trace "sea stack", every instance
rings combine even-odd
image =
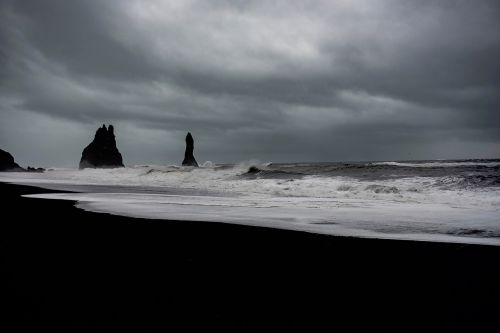
[[[117,148],[116,143],[113,126],[109,124],[108,128],[104,125],[97,130],[93,141],[83,150],[81,160],[79,166],[80,169],[87,168],[105,168],[124,167],[122,159],[122,156]]]
[[[13,156],[8,152],[0,149],[0,171],[25,171],[24,169],[20,167],[17,163],[15,163]]]
[[[188,132],[188,133],[185,140],[186,142],[186,146],[185,155],[184,159],[182,163],[183,166],[191,166],[198,167],[198,164],[193,154],[194,148],[194,141],[192,136],[190,132]]]

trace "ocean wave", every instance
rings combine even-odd
[[[366,187],[366,190],[372,191],[376,193],[400,193],[399,189],[397,187],[393,186],[388,186],[376,184],[371,184]]]
[[[157,165],[107,169],[87,169],[83,170],[61,169],[40,174],[28,173],[13,173],[3,176],[8,181],[24,183],[69,184],[82,185],[163,188],[203,192],[221,196],[248,196],[258,198],[268,198],[279,197],[286,198],[297,197],[359,200],[361,202],[384,202],[441,203],[455,206],[496,208],[500,207],[500,195],[499,176],[488,176],[474,175],[465,177],[461,176],[427,177],[414,176],[389,179],[372,179],[368,180],[342,176],[325,176],[300,174],[290,168],[281,170],[275,169],[271,166],[259,165],[260,173],[248,174],[249,163],[234,165],[215,165],[198,168],[174,166],[161,166]]]
[[[95,211],[149,218],[178,219],[250,224],[340,235],[357,235],[363,237],[385,237],[402,239],[468,241],[500,245],[498,217],[500,210],[500,189],[498,172],[490,168],[487,172],[447,170],[433,174],[439,176],[424,176],[418,171],[401,173],[396,177],[388,177],[394,168],[383,166],[374,168],[348,164],[335,164],[298,166],[250,162],[231,165],[205,163],[199,168],[176,166],[147,165],[110,169],[57,169],[43,173],[0,173],[0,181],[28,184],[68,191],[85,193],[53,194],[44,197],[78,200],[78,207]],[[337,173],[338,167],[355,171],[352,177]],[[247,173],[253,165],[258,172]]]
[[[486,167],[491,168],[500,167],[500,162],[496,161],[484,162],[476,162],[472,161],[454,162],[437,161],[429,162],[419,162],[415,163],[390,161],[388,162],[377,162],[369,163],[368,166],[394,166],[398,167],[421,168],[445,168],[468,167]]]
[[[452,190],[463,189],[467,189],[471,190],[478,189],[497,188],[500,187],[500,174],[477,175],[473,174],[472,175],[454,176],[449,176],[437,178],[434,184],[441,189]]]

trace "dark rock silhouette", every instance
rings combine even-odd
[[[35,172],[42,173],[46,170],[43,168],[36,168],[29,166],[28,166],[26,171],[29,172]]]
[[[124,167],[122,159],[122,156],[116,146],[116,143],[113,126],[109,124],[108,128],[104,125],[97,130],[93,141],[83,150],[81,160],[79,166],[80,169],[87,168],[103,168]]]
[[[261,170],[255,166],[251,166],[248,170],[248,172],[246,173],[251,174],[255,174],[261,172]]]
[[[24,169],[20,167],[17,163],[15,163],[13,156],[8,152],[0,149],[0,171],[25,171]]]
[[[193,154],[194,148],[194,140],[190,132],[188,132],[188,133],[185,140],[186,142],[186,146],[185,155],[184,159],[182,163],[183,166],[191,166],[198,167],[198,164]]]

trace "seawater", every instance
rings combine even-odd
[[[75,200],[78,207],[86,210],[138,217],[161,219],[235,223],[305,231],[332,235],[500,245],[500,160],[440,160],[436,161],[391,161],[324,163],[290,163],[282,164],[247,162],[233,165],[207,162],[200,168],[148,165],[111,169],[53,169],[42,174],[28,173],[0,173],[0,180],[78,192],[32,195],[39,198]],[[248,174],[250,166],[256,166],[260,171]]]

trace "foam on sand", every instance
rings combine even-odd
[[[461,186],[453,176],[433,177],[406,177],[390,179],[365,180],[346,177],[307,175],[291,178],[280,175],[273,178],[256,176],[247,177],[248,164],[232,166],[218,166],[206,162],[202,168],[186,168],[175,166],[139,166],[130,168],[73,170],[69,169],[58,169],[41,174],[21,173],[0,174],[0,180],[82,193],[37,194],[29,197],[53,199],[75,200],[80,208],[91,211],[145,218],[235,223],[295,230],[334,235],[500,245],[500,187],[470,188]]]

